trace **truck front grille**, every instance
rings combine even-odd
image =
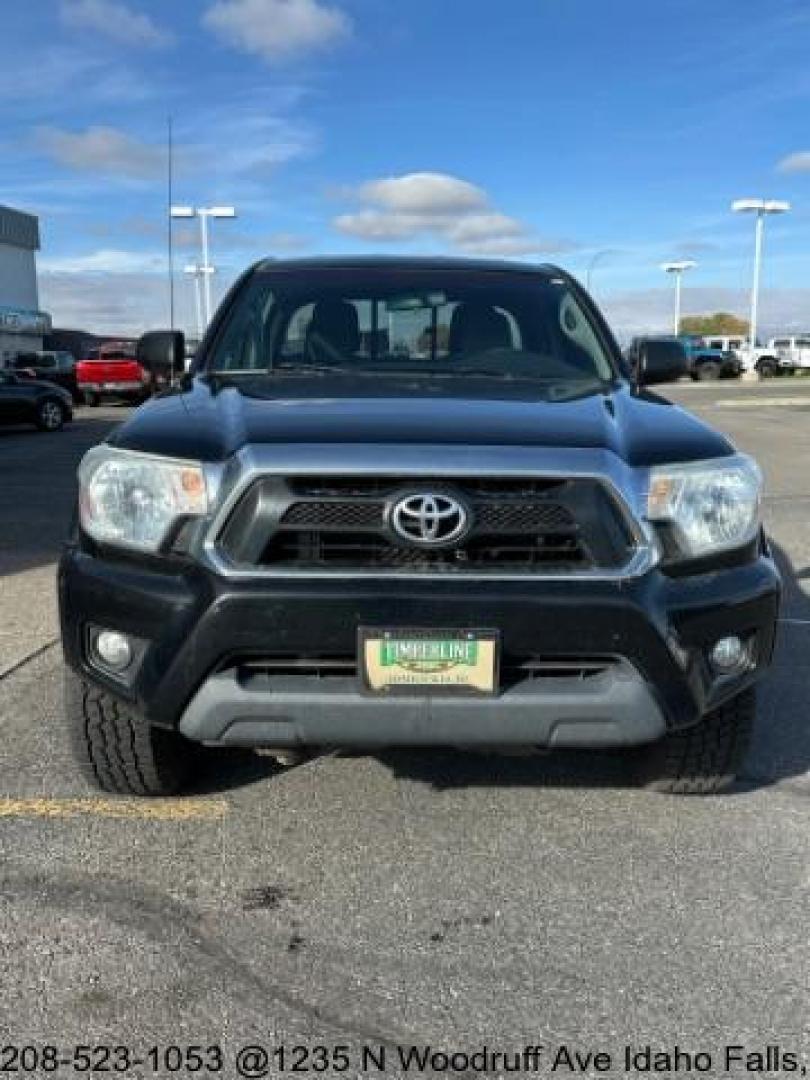
[[[599,481],[590,479],[476,479],[361,477],[261,477],[243,493],[216,540],[218,551],[233,567],[304,571],[441,573],[445,574],[560,571],[575,572],[622,568],[631,557],[635,542],[620,508]],[[404,493],[436,490],[458,498],[470,513],[470,529],[453,545],[433,548],[406,541],[391,527],[390,510]]]

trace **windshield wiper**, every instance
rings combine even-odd
[[[352,367],[333,365],[295,364],[275,364],[262,372],[262,374],[270,375],[283,374],[303,375],[312,374],[318,375],[341,374],[360,374],[367,373]]]
[[[244,377],[261,378],[270,377],[278,375],[323,375],[335,373],[342,374],[352,374],[356,372],[353,368],[324,365],[277,365],[267,368],[232,370],[224,369],[204,372],[205,375],[223,378],[240,376]]]

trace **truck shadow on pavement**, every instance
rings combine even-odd
[[[778,783],[787,783],[810,796],[810,676],[806,659],[810,645],[810,599],[799,583],[810,579],[810,567],[795,569],[785,551],[773,544],[775,559],[782,574],[784,593],[773,666],[760,686],[758,711],[752,745],[739,779],[724,795],[736,796]],[[528,786],[559,787],[630,788],[637,786],[635,777],[645,748],[612,752],[558,752],[513,758],[496,754],[394,750],[376,755],[396,776],[422,782],[437,790],[471,787]]]
[[[287,771],[286,767],[279,765],[273,758],[257,754],[253,751],[234,748],[225,750],[211,749],[202,749],[194,780],[186,793],[190,796],[206,796],[220,794],[244,788],[260,782],[269,781],[282,772]]]

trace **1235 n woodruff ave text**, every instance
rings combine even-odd
[[[281,1073],[344,1072],[354,1069],[361,1074],[393,1071],[417,1074],[484,1074],[591,1075],[595,1074],[640,1076],[657,1075],[685,1075],[737,1076],[757,1074],[772,1077],[783,1075],[807,1076],[807,1067],[799,1050],[779,1044],[752,1046],[736,1043],[705,1049],[700,1047],[636,1045],[627,1044],[619,1049],[561,1043],[553,1045],[538,1044],[507,1048],[484,1044],[476,1047],[441,1047],[429,1045],[365,1045],[353,1053],[349,1046],[280,1046],[251,1049],[262,1051],[262,1064],[258,1071],[240,1071],[240,1075],[267,1076],[270,1063]]]

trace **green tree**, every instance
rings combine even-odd
[[[717,313],[685,317],[681,319],[681,331],[688,334],[729,336],[736,335],[747,335],[749,331],[749,321],[726,311]]]

